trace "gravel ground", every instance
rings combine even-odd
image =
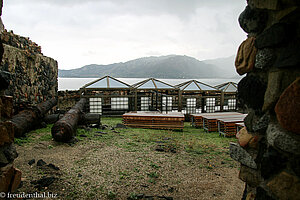
[[[241,199],[244,187],[242,181],[238,179],[238,164],[230,159],[227,148],[222,148],[214,154],[210,152],[194,153],[189,152],[176,138],[176,134],[181,135],[186,133],[167,132],[168,137],[164,139],[155,141],[156,137],[150,142],[136,132],[144,130],[123,129],[100,131],[96,130],[81,131],[82,135],[75,144],[63,144],[52,141],[47,131],[37,133],[33,132],[34,138],[27,143],[16,145],[19,156],[15,161],[15,166],[23,172],[22,185],[17,192],[34,193],[52,192],[59,199],[221,199]],[[163,147],[175,147],[173,152],[168,148],[164,151],[157,151],[158,146]],[[47,163],[42,166],[37,166],[37,162],[40,158]],[[34,181],[44,178],[49,178],[38,184],[34,184]],[[35,163],[30,166],[27,162],[35,158]]]

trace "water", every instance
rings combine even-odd
[[[99,78],[58,78],[58,90],[78,90],[84,86],[86,84],[98,79]],[[213,86],[228,82],[233,82],[238,83],[242,77],[240,78],[230,79],[226,79],[222,78],[222,79],[217,78],[215,79],[194,79],[196,80],[207,84]],[[116,78],[119,80],[131,85],[144,80],[148,78]],[[172,85],[176,85],[190,80],[192,79],[157,79]]]

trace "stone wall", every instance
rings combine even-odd
[[[57,79],[58,68],[57,61],[51,58],[42,55],[39,46],[27,38],[15,35],[10,32],[3,32],[7,35],[1,37],[8,40],[7,44],[4,44],[4,53],[0,69],[11,73],[10,81],[8,90],[4,91],[6,95],[13,96],[15,111],[18,112],[20,108],[39,104],[45,100],[57,95],[58,84]]]
[[[240,45],[235,63],[237,71],[240,75],[247,74],[238,84],[238,97],[248,115],[245,120],[245,127],[237,134],[238,144],[231,143],[230,148],[231,157],[241,163],[239,178],[245,182],[246,186],[243,199],[251,200],[252,199],[284,199],[289,200],[296,199],[300,199],[299,191],[300,191],[300,0],[247,0],[248,5],[239,17],[239,22],[242,29],[248,34],[248,38]]]
[[[62,111],[63,113],[69,111],[80,99],[80,92],[77,90],[71,91],[65,90],[67,91],[58,91],[58,104],[57,106],[58,110]]]
[[[0,192],[11,192],[15,191],[18,187],[21,181],[21,171],[17,169],[13,166],[13,161],[18,155],[15,148],[13,143],[14,141],[14,134],[12,124],[5,121],[13,116],[13,97],[11,96],[4,95],[4,91],[9,85],[9,73],[0,71]],[[0,39],[0,61],[2,60],[2,56],[4,52],[2,41]],[[0,15],[1,17],[3,1],[0,0]],[[0,16],[0,27],[3,27],[2,21]],[[6,196],[1,193],[1,198]]]

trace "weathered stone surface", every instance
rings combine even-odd
[[[249,0],[248,3],[251,7],[253,7],[261,9],[275,10],[279,9],[279,4],[280,4],[279,0]]]
[[[12,192],[16,191],[16,190],[19,186],[21,182],[21,179],[22,173],[19,169],[15,168],[14,176],[12,181],[11,184],[11,190]]]
[[[283,199],[290,200],[290,199],[299,200],[300,198],[299,194],[300,188],[300,180],[296,177],[284,171],[282,172],[271,180],[267,185],[272,193],[276,195],[279,199]]]
[[[243,147],[247,146],[249,142],[253,137],[253,135],[248,133],[247,129],[245,128],[247,127],[243,127],[237,134],[236,137],[238,140],[239,145]]]
[[[8,144],[10,145],[5,145],[0,147],[0,166],[4,166],[9,163],[13,161],[18,155],[15,148],[13,144]]]
[[[248,109],[248,113],[246,117],[244,118],[244,122],[245,126],[248,131],[253,132],[253,125],[255,122],[257,117],[254,110],[252,109]]]
[[[292,69],[288,70],[281,70],[273,71],[269,72],[268,79],[268,83],[267,88],[264,99],[263,111],[265,112],[268,110],[274,111],[273,110],[280,96],[286,88],[300,76],[300,70],[295,69]]]
[[[3,90],[8,88],[10,81],[10,73],[0,70],[0,90]],[[0,55],[2,55],[1,52],[2,54],[1,50],[1,46],[3,48],[2,44],[1,42],[0,49]],[[4,53],[4,48],[3,51]],[[2,59],[2,56],[1,57]]]
[[[3,42],[3,43],[20,49],[25,50],[25,51],[28,55],[29,56],[33,54],[42,54],[41,49],[41,48],[39,45],[32,41],[28,38],[14,34],[13,31],[8,32],[7,30],[4,30],[1,35],[1,39]]]
[[[255,200],[256,195],[252,192],[249,192],[246,197],[246,200]]]
[[[273,110],[274,107],[281,94],[282,90],[282,86],[281,81],[284,74],[282,71],[276,71],[274,72],[270,72],[268,78],[268,83],[264,99],[264,102],[262,110],[265,111],[269,110]]]
[[[21,106],[28,107],[26,106],[36,105],[42,102],[46,99],[53,97],[57,95],[57,86],[58,88],[57,80],[58,66],[56,61],[51,58],[44,56],[40,54],[35,54],[28,56],[25,51],[8,45],[4,45],[4,53],[0,70],[11,72],[13,75],[10,80],[10,84],[7,89],[5,93],[8,95],[13,96],[15,107]]]
[[[300,82],[300,78],[299,78],[293,82],[283,93],[277,103],[275,107],[275,110],[277,118],[281,126],[287,130],[295,133],[300,134]]]
[[[287,24],[282,23],[278,23],[273,25],[272,26],[263,32],[259,35],[257,37],[255,41],[255,47],[259,49],[273,47],[277,47],[282,44],[288,41],[286,40],[290,37]]]
[[[259,49],[257,52],[255,60],[255,68],[262,69],[266,69],[270,68],[275,58],[275,55],[273,50],[269,48],[265,48],[263,49]]]
[[[236,70],[239,75],[243,75],[244,74],[252,71],[254,67],[255,63],[255,59],[257,51],[257,50],[254,45],[255,38],[253,37],[249,37],[249,38],[242,42],[242,43],[239,47],[235,61],[235,64]]]
[[[271,147],[270,146],[264,154],[261,161],[261,170],[263,173],[261,174],[264,179],[268,179],[271,176],[277,173],[286,167],[287,163],[287,158],[286,158],[278,152],[278,151]]]
[[[295,41],[290,43],[288,44],[290,45],[280,48],[280,49],[278,53],[278,56],[274,64],[274,67],[282,68],[285,67],[299,67],[300,63],[300,43],[299,41]]]
[[[12,117],[13,115],[13,97],[9,96],[1,96],[0,103],[0,117],[6,119],[8,119]]]
[[[256,110],[260,110],[261,109],[263,104],[266,87],[263,81],[261,81],[259,77],[253,76],[249,76],[249,75],[245,77],[238,83],[238,98],[240,102],[246,105],[248,106],[246,107],[252,108]]]
[[[230,143],[230,154],[231,158],[232,158],[237,161],[243,164],[244,165],[254,169],[258,168],[254,160],[250,154],[244,149],[239,145],[235,143]]]
[[[265,113],[257,122],[253,124],[253,131],[256,132],[261,133],[259,134],[264,134],[267,129],[268,125],[270,121],[270,115],[269,113]]]
[[[0,152],[0,167],[7,165],[9,162],[6,157],[3,151],[1,149]]]
[[[256,192],[256,199],[254,200],[273,200],[275,199],[271,197],[263,188],[259,187],[257,187]]]
[[[8,144],[13,142],[14,140],[14,132],[12,124],[8,122],[0,122],[0,146],[4,145],[6,143]]]
[[[245,10],[241,13],[238,19],[240,25],[243,30],[247,33],[258,33],[262,31],[265,27],[265,24],[267,16],[266,13],[256,9],[252,9],[250,6],[246,6]]]
[[[11,162],[16,158],[18,157],[18,154],[14,145],[15,144],[11,144],[4,146],[0,148],[0,149],[3,148],[5,149],[3,150],[6,157],[9,162]]]
[[[252,187],[256,187],[260,184],[261,178],[260,173],[259,175],[259,171],[252,169],[248,167],[242,165],[240,169],[239,176],[240,179],[248,184]]]
[[[297,155],[300,155],[300,136],[296,135],[293,134],[283,129],[279,124],[273,122],[269,124],[267,131],[267,139],[269,144],[274,147],[284,151],[290,153]]]
[[[12,165],[13,164],[10,164],[2,168],[0,168],[0,191],[3,192],[8,192],[9,190],[9,186],[14,175],[14,169]]]

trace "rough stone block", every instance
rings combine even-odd
[[[290,199],[299,200],[300,198],[299,194],[300,188],[300,180],[296,177],[284,171],[282,172],[271,180],[271,181],[267,183],[267,185],[272,193],[276,195],[279,199],[284,199],[288,200]]]
[[[12,192],[16,191],[16,190],[19,186],[21,182],[21,179],[22,173],[19,169],[15,168],[14,178],[13,179],[11,184],[12,186],[11,185],[11,190]]]
[[[266,48],[270,48],[277,47],[285,43],[290,37],[290,33],[289,33],[287,25],[283,23],[278,23],[271,26],[271,27],[267,29],[259,35],[257,37],[255,41],[255,47],[259,49]]]
[[[266,13],[260,10],[254,9],[249,6],[246,6],[245,10],[241,13],[238,19],[240,25],[243,30],[247,33],[259,33],[265,28],[267,16]]]
[[[286,46],[279,49],[277,59],[275,60],[274,67],[282,68],[285,67],[299,67],[300,63],[300,42],[298,41],[294,41],[292,42],[291,42]]]
[[[3,166],[11,162],[16,158],[17,158],[18,155],[14,146],[14,144],[8,144],[10,145],[5,145],[0,147],[0,166]]]
[[[273,175],[286,168],[287,163],[287,159],[276,150],[270,146],[264,154],[261,161],[261,170],[263,173],[261,174],[264,179],[267,179]]]
[[[252,7],[258,8],[261,9],[275,10],[279,9],[279,4],[280,4],[279,0],[249,0],[248,4]]]
[[[259,120],[253,124],[253,132],[257,132],[263,134],[264,134],[267,129],[268,125],[270,121],[270,115],[269,113],[265,113],[260,119],[259,117]]]
[[[300,155],[300,136],[294,134],[287,131],[282,128],[279,124],[273,122],[269,124],[267,131],[267,140],[269,144],[270,145],[283,151],[297,155]]]
[[[12,123],[8,122],[0,122],[0,146],[4,145],[5,143],[8,144],[13,142],[14,140],[14,131]]]
[[[0,168],[0,192],[8,192],[9,190],[9,186],[14,175],[14,169],[12,165],[13,164],[10,164],[2,168]]]
[[[13,97],[11,96],[1,96],[1,101],[3,106],[2,106],[0,110],[1,110],[1,117],[4,118],[8,119],[12,117],[13,115]]]
[[[300,134],[300,82],[300,78],[299,78],[293,82],[282,94],[279,99],[275,107],[275,110],[277,118],[281,126],[287,130],[295,133]]]
[[[242,165],[240,169],[239,176],[240,179],[245,182],[252,187],[256,187],[260,184],[261,178],[259,171],[252,169],[248,167]]]
[[[10,73],[0,70],[0,90],[4,90],[8,88],[10,80]],[[2,47],[2,44],[1,45]]]
[[[268,82],[266,92],[264,98],[264,102],[262,110],[264,111],[271,110],[273,109],[275,105],[281,94],[282,90],[281,80],[284,75],[285,74],[281,71],[277,71],[273,72],[270,72],[268,78]]]
[[[263,105],[266,88],[266,86],[264,82],[258,77],[254,76],[249,76],[249,75],[245,77],[238,83],[238,98],[241,103],[246,104],[248,108],[252,108],[255,110],[261,110],[261,109]]]
[[[247,129],[244,126],[237,134],[236,136],[238,140],[239,145],[243,147],[247,146],[250,141],[253,137],[253,135],[248,133]]]
[[[276,200],[270,196],[267,192],[266,190],[265,190],[261,187],[257,187],[256,192],[256,196],[255,200]]]
[[[254,67],[255,63],[255,59],[257,51],[257,50],[254,45],[255,38],[253,37],[249,37],[249,38],[242,42],[242,43],[239,47],[235,61],[235,64],[236,70],[239,75],[243,75],[244,74],[252,71]]]
[[[231,158],[232,158],[237,161],[244,165],[254,169],[258,168],[252,156],[244,149],[239,145],[235,143],[230,143],[230,154]]]
[[[271,67],[274,60],[276,56],[275,55],[273,49],[267,48],[263,48],[265,49],[259,49],[257,52],[255,60],[255,68],[262,69],[267,69]]]

